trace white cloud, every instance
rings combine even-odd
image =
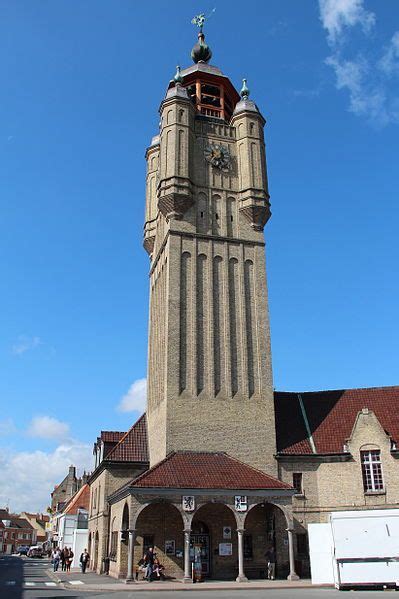
[[[370,122],[379,127],[383,127],[390,123],[395,123],[399,122],[399,113],[394,100],[390,98],[386,89],[372,74],[372,69],[369,63],[365,58],[361,56],[354,60],[346,60],[342,59],[337,56],[331,56],[325,62],[334,69],[336,77],[336,85],[337,89],[347,89],[349,93],[349,110],[357,115],[366,117]]]
[[[32,419],[27,431],[30,436],[45,439],[57,439],[60,441],[66,438],[69,432],[69,424],[48,416],[37,416]]]
[[[11,510],[17,512],[24,510],[33,512],[45,510],[50,503],[50,495],[55,485],[60,483],[67,474],[70,465],[76,465],[79,473],[90,470],[92,466],[92,446],[75,440],[71,440],[60,445],[52,452],[48,453],[38,450],[30,452],[8,452],[3,449],[0,453],[0,470],[2,474],[2,482],[0,486],[0,505],[6,505],[9,500]]]
[[[337,90],[346,90],[349,94],[349,111],[358,116],[364,117],[370,123],[378,128],[383,127],[391,123],[395,124],[399,123],[399,96],[395,87],[390,85],[390,78],[395,74],[399,74],[399,32],[395,33],[380,59],[376,61],[375,56],[378,52],[365,46],[361,52],[357,47],[355,55],[349,56],[349,48],[342,42],[350,40],[343,35],[355,26],[360,25],[365,33],[369,32],[374,25],[376,20],[374,13],[367,11],[364,7],[363,0],[319,0],[320,18],[323,26],[327,31],[327,40],[332,49],[332,55],[327,58],[325,62],[334,70]],[[365,42],[370,43],[370,38],[364,38]]]
[[[363,0],[319,0],[320,16],[323,26],[328,31],[328,40],[330,44],[334,44],[338,42],[346,29],[356,25],[360,25],[365,33],[370,31],[375,23],[375,14],[364,9]]]
[[[386,50],[378,64],[379,68],[388,76],[399,74],[399,31],[394,33],[394,34]]]
[[[122,412],[126,412],[137,411],[141,413],[145,411],[146,407],[147,385],[147,380],[144,378],[137,380],[133,382],[128,391],[122,398],[118,406],[118,410]]]
[[[42,344],[41,338],[37,336],[31,337],[24,335],[20,335],[17,340],[13,345],[11,349],[12,355],[22,355],[28,351],[36,348]]]

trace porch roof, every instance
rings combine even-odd
[[[282,490],[293,490],[292,486],[281,481],[234,458],[223,452],[208,452],[178,451],[171,453],[163,460],[153,467],[130,482],[127,486],[131,488],[189,489],[230,489],[267,490],[271,489]]]

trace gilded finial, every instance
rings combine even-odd
[[[204,13],[200,13],[199,15],[194,16],[192,20],[191,21],[192,24],[197,26],[199,28],[199,32],[202,33],[203,28],[205,21],[206,18]]]
[[[240,91],[241,98],[244,100],[246,100],[249,98],[250,92],[249,88],[247,86],[247,79],[244,78],[242,87]]]
[[[174,77],[174,80],[176,84],[181,84],[183,80],[183,78],[181,75],[181,70],[179,65],[177,65],[176,68],[176,73]]]

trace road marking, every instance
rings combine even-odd
[[[7,581],[4,583],[8,586],[12,586],[16,584],[16,581],[10,580],[11,581]]]
[[[36,583],[34,582],[25,582],[25,584],[24,582],[25,586],[35,586]]]
[[[56,586],[58,585],[54,582],[45,582],[46,587],[47,586],[53,586],[51,587]]]
[[[79,580],[75,580],[75,581],[70,580],[69,583],[69,584],[74,585],[80,585],[84,584],[83,582]]]

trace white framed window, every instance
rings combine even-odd
[[[380,450],[376,449],[360,451],[364,490],[366,492],[384,491],[384,486]]]

